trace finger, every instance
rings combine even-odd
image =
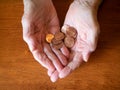
[[[53,51],[59,59],[63,66],[64,64],[64,66],[68,64],[66,63],[68,63],[66,57],[60,52],[61,51],[56,49],[52,47],[51,47]]]
[[[48,44],[44,44],[44,51],[48,57],[52,62],[55,67],[58,71],[59,72],[62,70],[63,66],[62,65],[56,56],[52,51],[49,45]]]
[[[67,56],[65,57],[69,58],[69,51],[64,44],[63,47],[60,49],[64,56]]]
[[[73,59],[75,55],[75,52],[72,51],[70,54],[69,58],[69,62],[71,62]]]
[[[29,47],[29,48],[33,55],[36,60],[44,67],[52,71],[56,70],[55,69],[54,65],[52,64],[51,60],[49,60],[47,56],[46,57],[45,52],[44,54],[41,46],[42,45],[37,45],[39,44],[35,38],[33,37],[29,37],[28,41],[27,39],[27,43]]]
[[[87,51],[85,51],[81,54],[83,55],[83,59],[86,63],[87,62],[90,56],[91,52]]]
[[[59,59],[63,65],[66,65],[67,64],[67,60],[65,56],[58,50],[54,49],[51,47],[53,51]],[[60,29],[59,30],[59,25],[58,23],[55,27],[50,29],[50,32],[53,34],[57,33]],[[64,51],[64,52],[67,57],[69,54],[68,49],[67,51],[67,47],[66,49],[65,47],[61,50]]]
[[[51,77],[51,74],[52,76],[53,71],[48,70],[47,74],[49,74],[47,75]]]
[[[67,76],[74,70],[78,67],[79,67],[79,66],[82,62],[82,60],[81,53],[76,53],[72,61],[60,72],[59,77],[62,78],[66,77]]]
[[[46,68],[50,71],[52,72],[56,69],[55,68],[53,64],[49,58],[43,53],[42,53],[37,50],[33,52],[32,52],[34,57],[42,66]]]
[[[66,30],[70,27],[66,24],[65,23],[64,21],[64,25],[62,27],[61,31],[64,33],[66,33]]]
[[[58,80],[59,76],[59,74],[57,70],[53,73],[52,74],[50,78],[52,82],[56,82]]]

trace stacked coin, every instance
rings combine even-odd
[[[64,33],[60,32],[57,32],[54,36],[54,38],[52,40],[52,47],[56,49],[58,49],[62,48],[63,44],[63,40],[65,37]]]
[[[61,31],[65,33],[66,36],[64,40],[64,43],[66,47],[71,48],[73,47],[75,43],[75,39],[77,35],[77,32],[75,28],[73,27],[67,26],[69,25],[64,25],[61,30]]]
[[[63,32],[57,32],[55,35],[51,34],[47,34],[46,37],[46,41],[51,44],[53,48],[58,49],[63,48],[61,47],[65,44],[66,47],[71,48],[73,47],[75,43],[75,39],[77,35],[77,33],[76,29],[67,25],[66,25],[60,30]]]

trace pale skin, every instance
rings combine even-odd
[[[45,40],[45,38],[46,34],[50,33],[54,34],[60,30],[59,22],[56,11],[51,0],[24,0],[24,14],[22,19],[23,33],[23,38],[28,45],[30,50],[32,53],[35,59],[44,67],[48,70],[48,75],[49,75],[52,82],[58,81],[56,80],[59,78],[63,78],[67,76],[74,70],[78,67],[80,66],[80,65],[84,60],[86,63],[90,55],[90,53],[94,51],[96,47],[97,43],[98,36],[99,32],[99,25],[97,19],[97,10],[101,0],[74,0],[71,4],[66,15],[65,20],[63,26],[67,24],[68,25],[74,27],[77,31],[78,35],[77,36],[75,45],[72,47],[70,51],[64,46],[59,50],[56,50],[51,47]]]

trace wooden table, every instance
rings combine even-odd
[[[21,17],[23,13],[23,5],[22,0],[0,0],[0,90],[120,90],[120,0],[104,0],[104,2],[101,6],[99,10],[98,17],[101,28],[101,32],[99,40],[97,49],[91,56],[88,63],[83,64],[83,65],[67,77],[63,79],[58,80],[56,83],[52,83],[47,75],[46,70],[39,64],[35,61],[27,46],[23,40],[22,37]],[[58,15],[60,19],[62,25],[63,20],[69,4],[72,1],[68,0],[54,0],[54,5],[55,3],[56,8],[59,12]]]

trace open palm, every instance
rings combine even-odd
[[[57,15],[54,7],[51,1],[52,0],[35,0],[31,1],[31,0],[26,1],[28,0],[24,1],[24,14],[22,19],[23,33],[23,37],[27,44],[28,44],[29,48],[33,55],[36,60],[43,66],[48,69],[49,72],[54,72],[56,69],[59,73],[63,67],[62,62],[66,63],[67,61],[65,56],[64,53],[61,52],[56,50],[52,50],[52,49],[49,44],[45,41],[45,38],[46,34],[50,33],[54,34],[59,31],[60,27],[59,28],[59,23]],[[67,52],[65,47],[64,46],[61,50],[64,52]]]
[[[90,53],[94,51],[96,47],[98,35],[99,33],[99,25],[97,21],[97,8],[95,8],[88,6],[84,5],[84,3],[82,4],[76,0],[77,1],[75,1],[71,4],[66,16],[64,24],[64,26],[65,28],[67,24],[68,25],[75,28],[76,29],[78,34],[77,36],[75,45],[72,47],[68,65],[62,70],[59,76],[61,77],[59,78],[63,78],[70,74],[70,72],[77,68],[82,62],[83,61],[87,61],[89,57]]]

